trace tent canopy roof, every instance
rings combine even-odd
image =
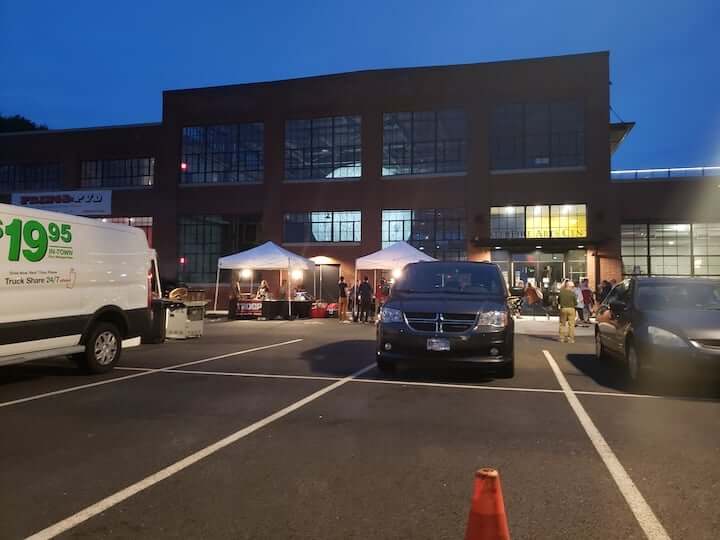
[[[356,269],[376,270],[392,270],[401,268],[410,263],[424,261],[435,261],[435,259],[415,248],[406,242],[402,241],[393,244],[384,249],[357,259],[356,262]]]
[[[277,270],[310,270],[314,269],[315,264],[310,260],[287,250],[269,241],[254,248],[218,259],[218,268],[223,269]]]

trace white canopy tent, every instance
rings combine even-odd
[[[314,270],[315,264],[310,260],[285,249],[269,241],[254,248],[218,259],[215,296],[215,309],[217,309],[220,270],[224,269],[239,270],[286,270],[288,274],[288,300],[290,295],[290,273],[295,270],[310,271]]]
[[[409,263],[425,261],[433,261],[437,260],[412,246],[406,242],[400,241],[374,253],[361,257],[356,260],[356,270],[391,270],[400,269]]]
[[[374,270],[399,271],[407,264],[417,262],[437,260],[405,242],[401,241],[393,244],[383,249],[365,256],[356,259],[355,270],[355,285],[357,288],[358,280],[358,270]],[[374,275],[373,280],[374,286],[376,280]]]

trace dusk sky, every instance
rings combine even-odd
[[[720,165],[720,5],[716,0],[661,2],[649,0],[483,2],[467,0],[420,1],[360,0],[248,2],[238,1],[86,1],[0,0],[0,114],[21,114],[52,129],[160,121],[162,90],[272,80],[366,69],[479,62],[607,50],[611,51],[612,106],[623,119],[638,124],[614,158],[613,168]]]

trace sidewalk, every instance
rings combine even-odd
[[[520,319],[515,319],[515,334],[521,334],[558,337],[559,333],[559,318],[556,316],[551,316],[549,320],[544,316],[538,315],[534,321],[532,316],[524,316]],[[588,327],[575,326],[576,337],[594,336],[594,322]]]

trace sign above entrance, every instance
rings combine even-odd
[[[66,191],[44,192],[12,193],[11,203],[15,205],[82,216],[106,216],[112,214],[112,190],[93,190],[89,191]]]

